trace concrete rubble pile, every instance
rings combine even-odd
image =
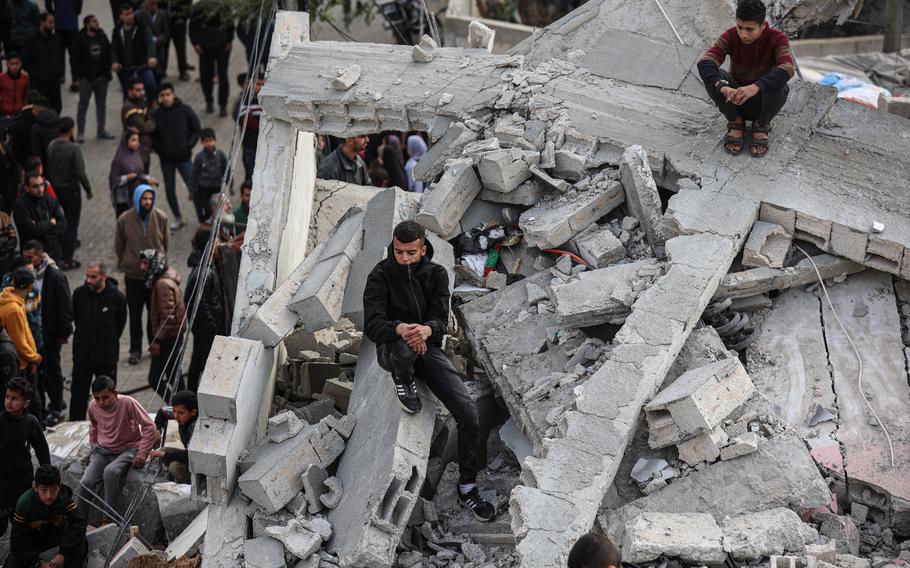
[[[441,48],[427,36],[413,47],[306,42],[305,24],[282,12],[268,82],[259,97],[266,114],[260,142],[277,158],[272,173],[257,166],[257,175],[270,192],[253,203],[234,336],[217,338],[200,386],[200,422],[190,447],[193,512],[172,502],[185,488],[161,487],[158,493],[167,536],[187,551],[201,548],[202,566],[303,567],[444,566],[471,568],[563,566],[573,541],[593,529],[621,544],[625,559],[646,566],[692,565],[889,566],[910,560],[910,385],[910,207],[893,172],[910,170],[910,145],[902,118],[853,107],[818,86],[797,82],[775,127],[774,148],[761,163],[725,155],[718,144],[724,127],[693,75],[699,49],[687,46],[720,31],[732,20],[718,1],[720,17],[672,47],[632,8],[593,1],[505,55],[490,54],[491,37],[477,27],[471,49]],[[480,411],[483,461],[478,485],[501,512],[492,523],[480,523],[456,503],[455,421],[421,384],[422,412],[401,414],[390,377],[377,363],[376,346],[363,335],[363,291],[369,270],[386,255],[394,225],[407,218],[426,227],[437,261],[449,270],[454,316],[445,345]],[[425,132],[432,144],[414,172],[429,185],[423,195],[319,180],[300,206],[280,185],[294,169],[278,148],[297,130],[345,137],[388,130]],[[283,248],[274,221],[296,210],[309,212],[308,235]],[[640,55],[634,65],[620,66],[630,48]],[[847,2],[825,8],[841,17]],[[863,364],[863,389],[857,385],[858,360]],[[686,3],[670,1],[671,15]]]

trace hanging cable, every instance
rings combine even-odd
[[[663,16],[666,20],[678,40],[680,44],[685,45],[685,43],[682,39],[676,28],[661,4],[660,0],[654,0],[660,10]]]

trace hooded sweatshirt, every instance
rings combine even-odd
[[[408,191],[422,193],[424,189],[424,182],[414,179],[413,170],[414,168],[427,151],[427,146],[424,140],[419,135],[410,135],[407,141],[407,147],[409,158],[404,168],[407,175],[408,185]]]
[[[399,323],[418,323],[429,326],[433,332],[426,342],[440,347],[448,326],[450,296],[447,271],[440,265],[432,262],[433,252],[432,244],[427,240],[427,254],[418,262],[409,266],[399,265],[395,259],[391,242],[388,248],[387,258],[379,262],[369,274],[363,296],[365,333],[375,343],[390,343],[400,339],[395,330]]]
[[[152,248],[160,251],[166,255],[168,251],[170,234],[167,216],[164,212],[155,207],[156,193],[152,187],[143,184],[136,187],[133,193],[133,208],[123,213],[117,220],[115,234],[115,251],[126,277],[137,280],[144,280],[144,275],[139,267],[139,254],[142,250]],[[147,213],[142,212],[140,206],[141,197],[147,190],[153,194],[153,203],[151,211]]]
[[[26,318],[24,300],[15,293],[12,287],[3,289],[0,293],[0,324],[9,336],[15,348],[20,361],[20,369],[24,369],[30,364],[38,364],[42,359],[36,349],[34,340]]]

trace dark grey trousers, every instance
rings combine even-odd
[[[781,110],[786,102],[790,90],[786,85],[779,91],[766,93],[760,92],[740,106],[727,102],[726,98],[712,85],[705,84],[706,90],[708,94],[728,121],[732,122],[741,117],[745,120],[754,121],[761,125],[768,125]],[[732,89],[741,87],[726,70],[720,70],[723,79],[729,82]]]

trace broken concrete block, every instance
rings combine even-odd
[[[324,540],[323,536],[307,528],[304,523],[297,519],[293,519],[284,526],[271,526],[266,528],[266,531],[271,537],[281,542],[288,551],[292,555],[300,559],[306,559],[321,549]]]
[[[627,524],[622,546],[623,556],[633,563],[643,563],[655,560],[661,556],[676,558],[688,563],[709,565],[722,563],[726,556],[723,546],[723,538],[721,530],[710,515],[697,513],[685,514],[659,513],[643,513]]]
[[[826,514],[824,520],[821,524],[819,531],[820,534],[835,542],[836,546],[836,552],[840,554],[847,554],[858,555],[861,538],[860,532],[852,518],[845,516],[840,516],[832,514]]]
[[[795,234],[796,216],[796,212],[792,210],[780,207],[773,204],[763,202],[760,207],[759,220],[766,223],[773,224],[783,227],[786,232],[791,235]]]
[[[362,70],[360,66],[361,65],[353,64],[349,66],[339,70],[336,76],[331,81],[332,88],[339,91],[348,91],[360,78]]]
[[[325,422],[328,427],[339,434],[343,440],[348,440],[352,434],[357,420],[351,415],[347,415],[340,418],[335,418],[333,415],[326,418]]]
[[[832,254],[843,257],[858,263],[864,263],[866,259],[866,251],[869,238],[868,233],[835,223],[832,227],[830,244]]]
[[[733,461],[719,461],[674,481],[662,490],[611,511],[602,510],[599,520],[600,525],[614,542],[621,541],[625,524],[645,511],[682,513],[693,512],[708,513],[718,520],[739,515],[746,511],[759,511],[780,507],[791,507],[802,510],[831,504],[831,492],[801,438],[790,432],[786,432],[764,441],[756,452]]]
[[[725,431],[719,425],[710,432],[705,432],[693,438],[681,442],[677,444],[678,453],[679,459],[687,463],[688,465],[693,466],[701,462],[712,462],[718,459],[721,454],[721,448],[726,445],[728,441],[728,437]]]
[[[733,240],[738,243],[746,236],[757,219],[759,211],[759,203],[742,197],[701,189],[703,190],[681,190],[670,198],[663,220],[664,237],[668,238],[679,235],[696,234],[702,232],[716,232]],[[718,219],[725,219],[725,223],[719,224]]]
[[[780,507],[769,510],[745,514],[724,520],[722,529],[724,550],[740,561],[757,560],[774,555],[795,554],[799,555],[805,552],[807,544],[814,543],[818,538],[818,533],[812,526],[802,522],[798,514],[788,508]]]
[[[312,439],[315,427],[307,427],[294,437],[279,444],[267,443],[259,446],[251,452],[250,461],[254,464],[239,477],[238,484],[244,495],[251,499],[268,512],[273,513],[281,509],[304,488],[300,477],[308,466],[322,463],[313,446]]]
[[[623,323],[631,312],[632,298],[628,295],[617,294],[617,290],[624,286],[631,293],[629,283],[636,278],[640,269],[649,266],[657,266],[657,262],[654,258],[641,261],[583,272],[575,279],[563,284],[551,286],[552,298],[556,305],[556,314],[560,322],[567,327],[574,328],[588,327],[605,323],[617,325]]]
[[[587,174],[587,156],[565,149],[560,149],[555,151],[555,165],[552,171],[554,176],[564,179],[574,181],[580,180]]]
[[[260,537],[247,540],[243,543],[244,559],[244,568],[286,568],[284,547],[281,541],[271,537]]]
[[[534,206],[521,214],[519,224],[524,232],[528,245],[544,249],[551,248],[566,242],[625,201],[621,183],[613,181],[597,185],[584,191],[573,190],[567,193],[547,196]]]
[[[287,411],[286,412],[273,416],[268,419],[268,436],[270,441],[277,444],[295,436],[303,429],[304,425],[293,411]]]
[[[604,268],[626,256],[626,247],[611,231],[608,225],[599,225],[595,223],[576,236],[572,241],[575,245],[579,255],[593,268]]]
[[[171,562],[183,556],[194,556],[199,550],[203,543],[207,527],[208,519],[208,504],[185,529],[175,538],[169,541],[167,548],[165,551],[167,561]]]
[[[522,464],[526,458],[533,455],[533,448],[529,440],[520,429],[516,421],[510,417],[499,430],[499,437],[515,458],[518,463]]]
[[[350,414],[356,418],[357,425],[338,464],[336,476],[344,487],[344,494],[337,506],[328,513],[328,519],[336,531],[328,549],[339,556],[340,565],[356,567],[391,566],[395,556],[395,550],[410,517],[424,479],[434,426],[436,409],[422,381],[418,381],[419,394],[424,401],[422,412],[413,415],[387,411],[398,403],[390,375],[378,365],[375,344],[364,338],[355,375],[356,379],[350,405]],[[371,483],[363,483],[363,479],[371,479]]]
[[[330,477],[323,482],[327,491],[320,496],[320,501],[326,508],[333,509],[337,507],[343,496],[344,492],[343,486],[337,477]]]
[[[833,223],[828,220],[818,218],[802,212],[797,212],[794,238],[807,241],[816,246],[823,251],[830,252],[830,240],[832,227]]]
[[[345,440],[336,432],[331,430],[320,437],[311,440],[313,448],[323,465],[328,466],[335,462],[340,455],[344,452],[345,446]]]
[[[363,222],[365,215],[361,212],[354,213],[351,209],[338,223],[326,238],[326,244],[320,255],[317,263],[313,266],[292,297],[287,307],[297,314],[299,322],[308,333],[329,327],[337,323],[341,316],[348,277],[355,257],[363,247]]]
[[[649,427],[649,445],[653,448],[662,448],[710,431],[753,394],[754,387],[745,369],[737,358],[730,358],[688,371],[651,400],[644,408]]]
[[[479,21],[475,20],[470,22],[468,29],[468,47],[482,49],[492,53],[496,31]]]
[[[569,191],[572,187],[572,185],[564,180],[552,177],[537,166],[532,165],[528,168],[530,173],[548,187],[564,193]]]
[[[415,45],[412,51],[412,57],[413,61],[418,62],[428,63],[436,59],[438,44],[429,36],[425,34],[420,39],[419,43]]]
[[[478,166],[479,175],[484,188],[504,193],[511,192],[532,175],[527,162],[523,159],[521,150],[516,149],[489,152],[480,159]]]
[[[308,513],[315,514],[324,508],[320,498],[327,490],[324,483],[328,477],[325,467],[320,464],[311,464],[306,468],[301,476],[303,487],[304,498],[308,504]]]
[[[187,484],[180,484],[172,482],[155,483],[152,488],[155,494],[162,523],[169,541],[175,540],[198,515],[205,508],[206,503],[191,499],[191,486]]]
[[[721,459],[725,461],[753,453],[758,449],[762,439],[760,435],[754,432],[747,432],[747,433],[733,439],[728,446],[724,447],[721,451]]]
[[[816,272],[809,260],[805,258],[795,266],[781,269],[757,268],[728,274],[722,279],[714,299],[741,298],[808,284],[817,282]],[[825,254],[812,257],[822,278],[826,280],[863,271],[866,267],[846,259]]]
[[[865,265],[872,268],[893,274],[899,274],[904,251],[904,247],[899,244],[876,237],[870,237],[867,246]]]
[[[347,412],[350,398],[353,388],[353,383],[339,378],[327,380],[323,389],[322,394],[332,397],[337,408],[343,412]]]
[[[478,139],[478,134],[460,122],[451,125],[440,140],[433,145],[413,169],[414,178],[424,181],[431,181],[446,168],[447,161],[461,156],[465,147]]]
[[[503,204],[529,206],[534,205],[538,202],[552,190],[537,178],[532,178],[519,185],[516,189],[508,193],[503,193],[489,189],[482,189],[478,196],[480,200]]]
[[[660,196],[650,168],[647,154],[641,146],[631,146],[624,151],[620,165],[620,171],[622,183],[629,212],[639,220],[648,242],[655,251],[662,251],[665,238],[662,228],[662,208]],[[657,255],[662,257],[662,252]]]
[[[206,528],[203,541],[204,553],[202,568],[232,568],[241,564],[247,528],[247,521],[246,511],[248,503],[236,495],[226,506],[216,505],[209,505]]]
[[[778,225],[757,221],[754,225],[743,251],[742,265],[748,267],[761,267],[782,268],[788,254],[792,240],[792,234],[788,233],[784,228]]]
[[[418,223],[444,237],[451,235],[455,232],[461,218],[480,191],[481,186],[474,169],[470,162],[466,160],[458,160],[452,164],[440,180],[425,192],[419,211],[415,219]]]

